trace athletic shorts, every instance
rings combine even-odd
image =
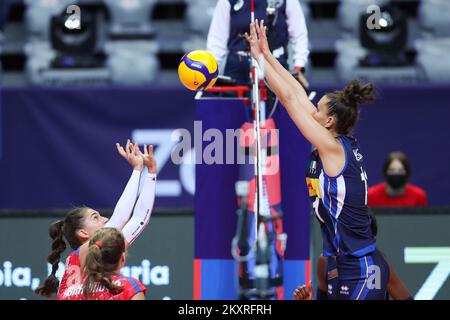
[[[350,256],[335,256],[327,257],[327,268],[328,290],[327,294],[329,300],[384,300],[386,296],[387,285],[389,278],[389,265],[378,250],[375,251],[365,256],[359,258]]]

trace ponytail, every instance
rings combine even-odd
[[[359,113],[359,106],[373,101],[374,99],[374,86],[370,83],[365,84],[357,80],[353,80],[341,91],[336,91],[326,94],[327,98],[329,99],[328,104],[328,115],[336,117],[336,124],[335,131],[340,135],[349,135],[358,121]]]
[[[123,288],[123,287],[114,283],[112,277],[115,273],[119,264],[120,258],[125,250],[125,241],[123,236],[120,232],[113,228],[103,228],[98,231],[90,241],[87,256],[86,254],[85,266],[83,272],[87,275],[83,284],[83,292],[86,298],[91,298],[100,286],[104,287],[113,294],[119,293]]]
[[[64,223],[61,219],[51,224],[49,230],[49,234],[52,240],[52,250],[50,254],[47,258],[47,260],[52,266],[51,274],[47,277],[43,284],[35,290],[35,293],[47,297],[51,297],[53,293],[56,293],[59,287],[59,281],[56,276],[56,272],[61,258],[61,254],[66,250],[66,244],[63,237],[63,229]]]

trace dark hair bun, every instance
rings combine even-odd
[[[349,106],[356,107],[361,104],[372,102],[374,99],[374,87],[372,83],[364,84],[357,80],[353,80],[345,87],[342,94],[342,98],[345,104]]]

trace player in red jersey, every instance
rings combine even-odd
[[[73,255],[68,261],[68,267],[81,268],[83,272],[81,277],[75,276],[72,281],[71,285],[67,286],[62,284],[58,293],[58,300],[145,300],[146,289],[139,280],[131,277],[125,277],[120,274],[120,270],[124,265],[126,260],[127,248],[126,242],[122,232],[114,228],[100,228],[93,236],[90,240],[81,246],[79,255]]]
[[[122,231],[128,246],[138,237],[148,223],[151,215],[155,196],[156,172],[156,162],[153,155],[153,146],[144,146],[144,154],[140,151],[138,146],[128,140],[125,149],[116,143],[119,154],[126,159],[133,169],[132,174],[115,208],[111,219],[104,218],[96,210],[86,207],[77,208],[69,212],[64,219],[53,223],[48,230],[52,241],[52,251],[46,260],[52,265],[52,271],[43,284],[36,289],[36,293],[50,298],[59,289],[59,281],[55,274],[62,254],[66,248],[66,240],[74,251],[66,258],[66,269],[61,282],[61,290],[79,284],[81,275],[79,262],[79,248],[91,238],[97,230],[108,227],[117,229]],[[141,179],[145,179],[141,190],[138,189],[144,165],[148,168],[148,173]]]

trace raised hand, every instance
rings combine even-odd
[[[119,154],[131,165],[134,170],[141,171],[143,170],[143,158],[139,149],[136,144],[135,146],[128,138],[125,148],[124,148],[118,143],[116,143],[116,147],[118,151]]]
[[[294,300],[312,300],[313,296],[312,282],[311,281],[307,284],[309,285],[303,285],[296,288],[294,292]]]
[[[252,57],[258,60],[261,54],[266,55],[270,54],[270,50],[266,34],[267,28],[264,24],[263,20],[260,21],[256,20],[250,24],[250,36],[247,32],[244,35],[249,44]]]
[[[258,39],[255,25],[256,24],[252,22],[250,25],[250,35],[246,32],[244,35],[249,44],[251,54],[254,59],[258,60],[261,53],[258,41]]]
[[[153,145],[148,146],[148,150],[146,145],[144,145],[144,153],[142,154],[143,160],[144,165],[146,165],[150,173],[156,173],[157,171],[157,166],[156,161],[154,157],[154,149]]]
[[[264,24],[264,20],[262,20],[258,22],[258,20],[256,20],[255,26],[257,37],[258,35],[258,43],[260,52],[264,55],[270,54],[270,50],[267,37],[267,28]]]

